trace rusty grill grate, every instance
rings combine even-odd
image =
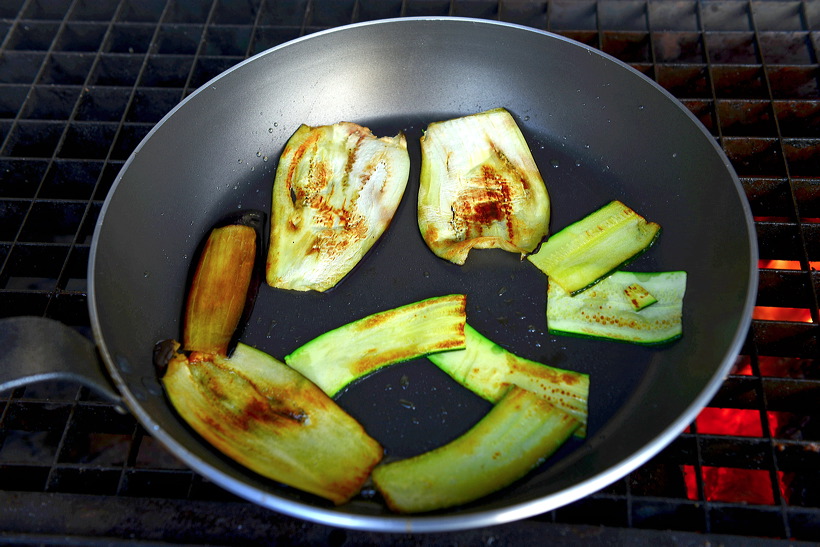
[[[678,97],[716,137],[740,176],[756,219],[761,261],[757,309],[743,352],[715,399],[690,428],[654,459],[618,482],[583,500],[533,519],[481,532],[414,538],[419,543],[555,538],[558,542],[581,537],[616,541],[657,540],[656,530],[672,530],[679,542],[699,542],[716,535],[820,541],[820,361],[817,354],[820,239],[820,3],[809,1],[681,0],[677,1],[291,0],[4,0],[0,5],[0,316],[41,315],[56,318],[88,334],[86,266],[94,223],[113,179],[136,144],[166,112],[205,81],[252,54],[320,29],[363,20],[414,15],[454,15],[497,19],[557,32],[600,49],[634,66]],[[44,383],[0,394],[0,541],[51,544],[129,537],[145,540],[252,544],[279,541],[376,543],[386,538],[309,525],[273,514],[234,498],[182,466],[133,420],[74,385]]]

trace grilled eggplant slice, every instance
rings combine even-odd
[[[460,384],[494,404],[504,395],[511,385],[515,384],[535,393],[563,411],[573,416],[581,425],[575,433],[579,436],[585,436],[588,413],[589,378],[587,374],[557,368],[523,358],[510,352],[484,336],[467,323],[465,327],[466,346],[464,350],[449,351],[428,355],[428,359]]]
[[[313,127],[303,125],[292,135],[281,154],[273,186],[271,229],[266,271],[267,283],[273,287],[301,291],[325,291],[336,285],[362,258],[388,227],[404,193],[409,175],[409,157],[404,135],[378,138],[367,128],[348,122],[342,122],[332,125]]]
[[[234,336],[246,305],[257,254],[257,233],[251,225],[231,224],[213,229],[210,233],[200,255],[189,291],[184,316],[183,342],[185,350],[226,356],[231,341]]]
[[[580,293],[631,261],[644,252],[657,240],[661,231],[661,226],[646,219],[618,200],[611,202],[551,236],[538,251],[527,258],[554,282],[573,295]]]
[[[550,202],[547,189],[527,144],[513,117],[503,107],[473,115],[430,124],[421,140],[422,159],[418,205],[418,222],[421,233],[429,248],[438,256],[459,265],[464,264],[471,248],[499,248],[522,255],[533,251],[548,232],[550,213]]]
[[[460,294],[453,294],[424,300],[368,316],[325,333],[301,346],[285,357],[285,362],[315,383],[328,395],[333,396],[351,382],[385,366],[436,352],[465,347],[466,297]]]
[[[317,387],[295,371],[265,353],[240,343],[230,358],[193,352],[189,357],[177,352],[170,360],[162,382],[173,407],[193,429],[216,448],[239,463],[264,476],[325,498],[336,504],[344,503],[358,492],[384,454],[381,446],[364,431],[360,425]]]
[[[567,292],[559,285],[550,281],[548,287],[547,310],[547,324],[549,333],[608,339],[647,345],[654,345],[672,342],[682,336],[682,314],[687,275],[684,271],[643,273],[617,271],[596,285],[575,296]],[[658,301],[637,311],[630,300],[625,297],[624,290],[634,284],[639,284]]]
[[[572,434],[579,424],[575,419],[554,407],[532,392],[513,386],[489,412],[470,430],[450,443],[415,457],[380,465],[373,470],[374,483],[392,510],[404,513],[425,512],[463,504],[487,495],[514,482],[552,455]]]

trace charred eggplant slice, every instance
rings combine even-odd
[[[429,248],[438,256],[459,265],[464,264],[471,248],[499,248],[522,255],[533,251],[548,232],[550,213],[550,202],[547,189],[522,133],[510,113],[501,107],[469,116],[430,124],[421,140],[422,157],[418,209],[418,221],[421,234]]]
[[[388,227],[401,200],[408,180],[410,162],[404,135],[378,138],[367,128],[348,122],[342,122],[332,125],[313,127],[303,125],[291,136],[280,157],[273,186],[270,240],[266,268],[267,283],[273,287],[301,291],[325,291],[336,285],[362,258]]]
[[[260,243],[258,231],[254,223],[262,214],[250,213],[232,223],[222,223],[210,232],[198,257],[191,281],[184,312],[183,345],[185,350],[210,354],[227,355],[238,330],[241,319],[248,314],[259,282],[254,280]]]
[[[374,466],[381,460],[383,451],[380,445],[365,432],[360,425],[317,387],[298,373],[269,355],[240,343],[230,358],[193,352],[189,357],[177,352],[170,360],[162,382],[173,407],[194,430],[216,448],[239,463],[264,476],[325,498],[336,504],[344,503],[359,492]]]

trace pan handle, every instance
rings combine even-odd
[[[62,380],[76,382],[89,388],[106,400],[115,404],[118,411],[126,412],[122,398],[111,386],[111,382],[105,374],[94,343],[72,328],[58,321],[41,317],[25,316],[17,316],[0,319],[0,391],[19,387],[43,380]]]

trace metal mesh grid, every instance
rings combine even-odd
[[[0,316],[42,315],[58,319],[87,333],[86,266],[94,223],[114,177],[136,144],[166,112],[205,81],[250,55],[315,30],[363,20],[414,15],[454,15],[497,19],[552,31],[594,46],[630,64],[676,95],[719,141],[741,178],[756,219],[761,261],[758,307],[745,347],[733,372],[702,416],[661,454],[625,478],[586,499],[518,525],[511,534],[536,526],[604,526],[611,530],[662,530],[820,541],[820,362],[817,357],[820,226],[820,3],[808,1],[685,0],[663,1],[305,0],[4,0],[0,5]],[[113,519],[108,526],[67,524],[74,506],[139,511],[141,500],[159,499],[206,511],[200,518],[213,524],[226,505],[259,519],[256,509],[215,487],[176,461],[135,422],[76,386],[50,382],[0,394],[0,498],[34,505],[47,494],[50,515],[64,515],[51,527],[14,509],[0,510],[0,530],[19,533],[82,534],[172,539],[205,537],[195,522],[163,533],[164,520]],[[260,539],[271,527],[225,531],[224,542]],[[104,496],[98,505],[71,497],[77,493]],[[742,490],[752,484],[754,495]]]

